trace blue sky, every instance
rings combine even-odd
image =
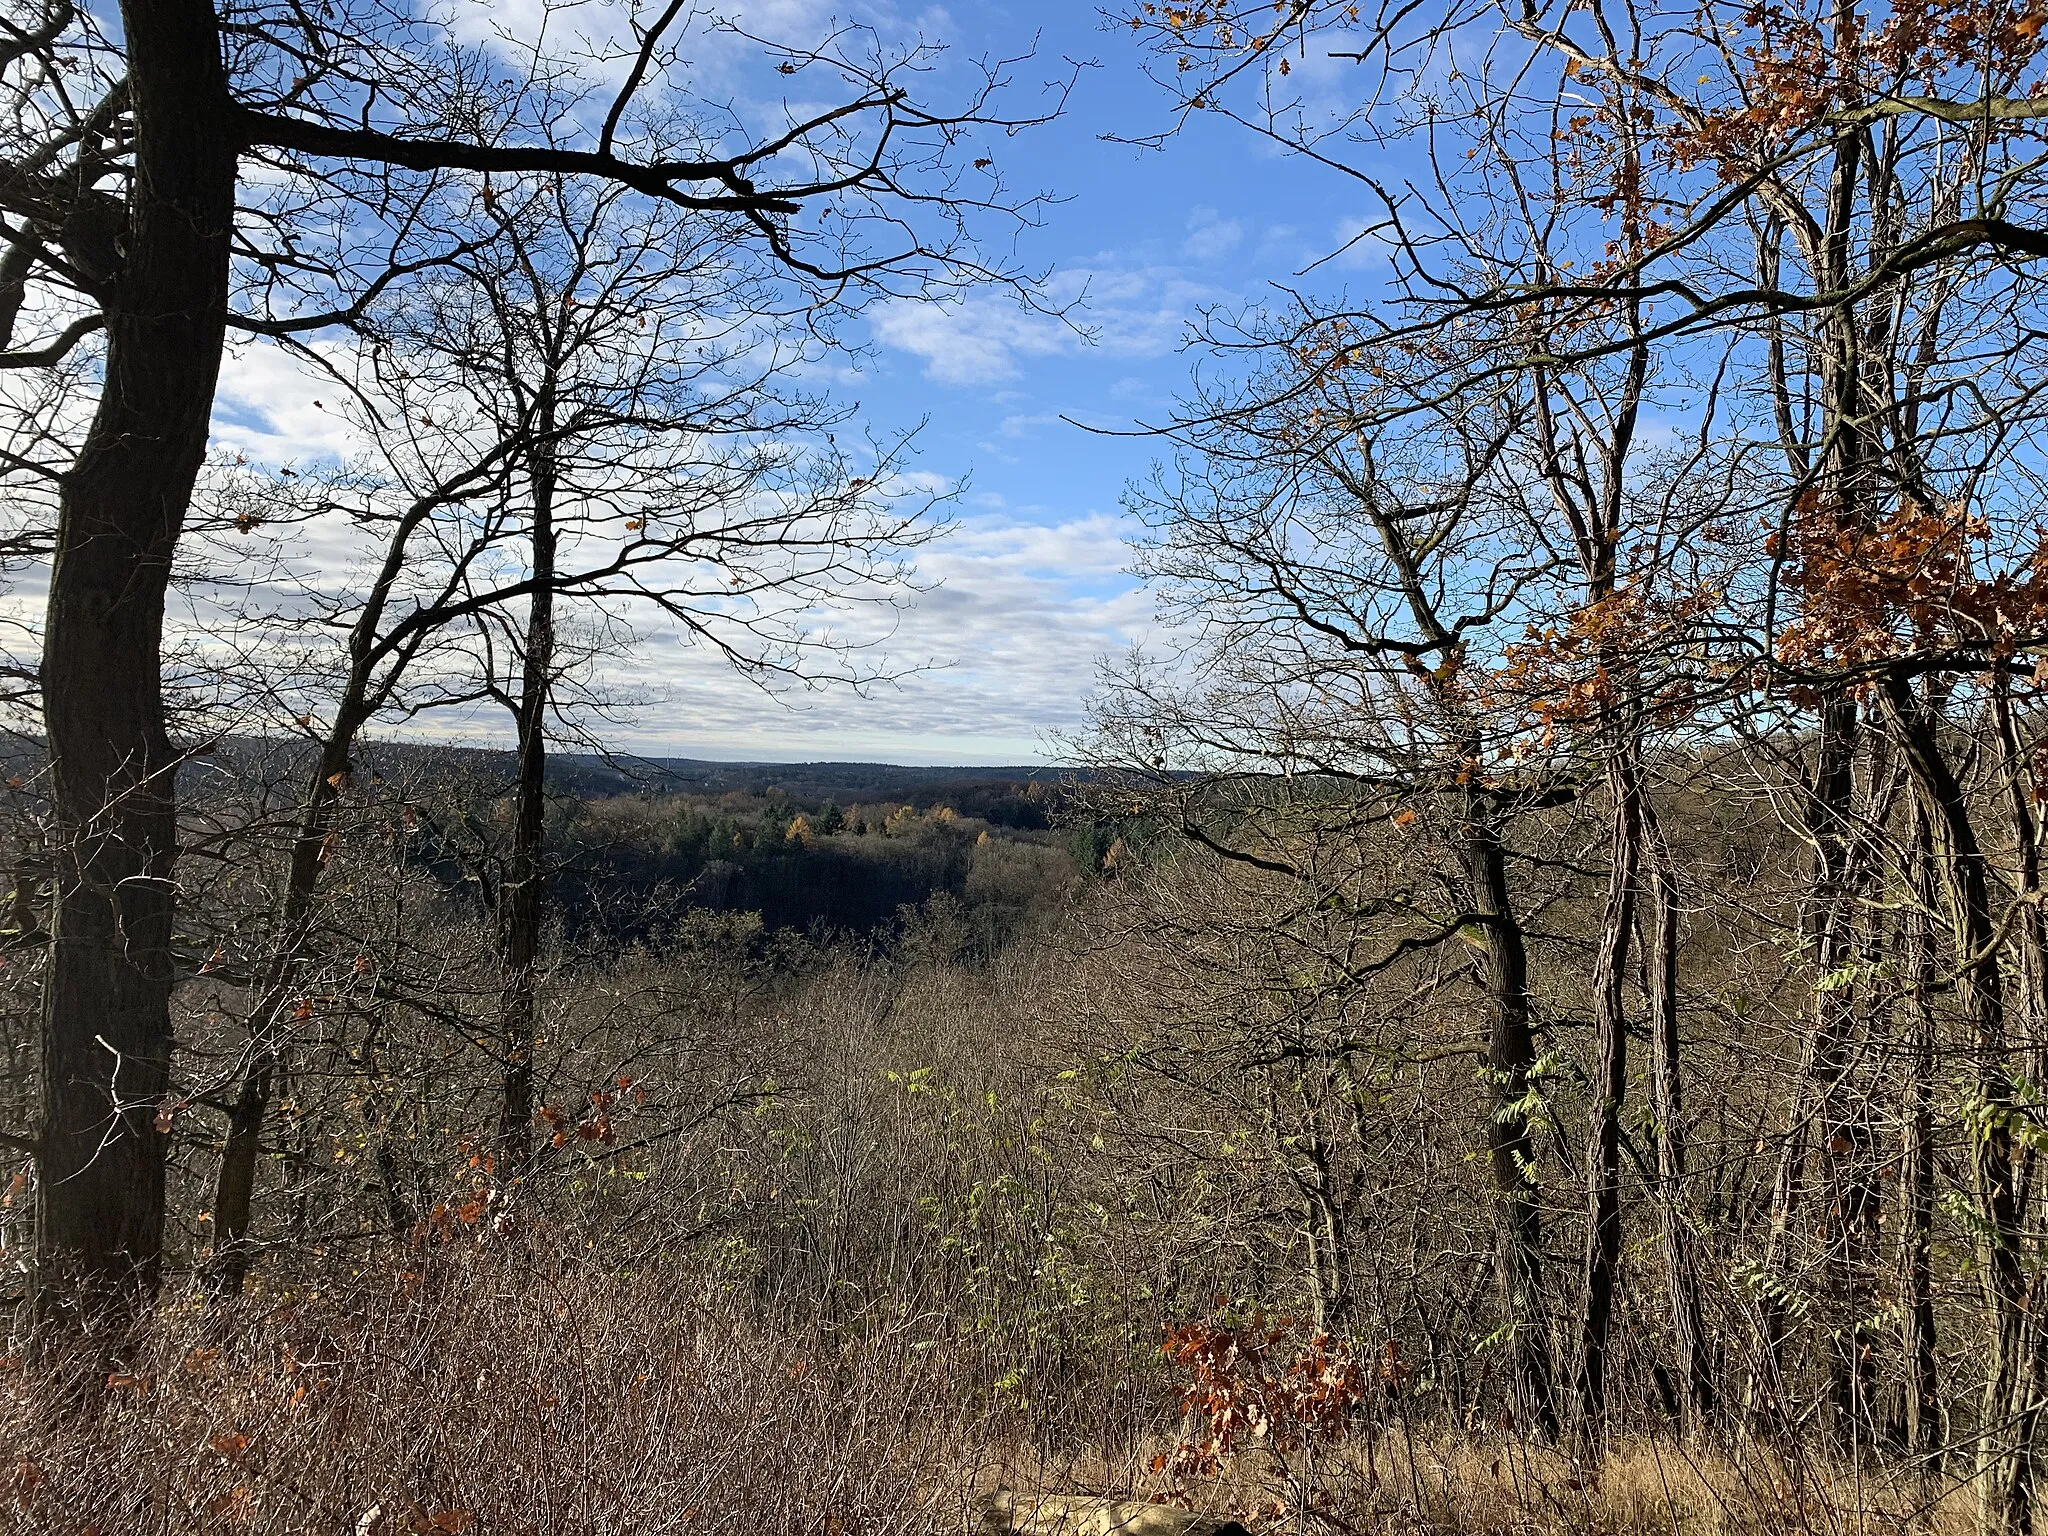
[[[1020,246],[1026,265],[1051,267],[1054,294],[1080,297],[1075,312],[1087,339],[992,296],[957,309],[905,308],[874,317],[875,354],[856,390],[864,408],[886,423],[923,419],[922,467],[968,484],[956,511],[960,534],[921,563],[945,582],[906,619],[904,642],[959,636],[946,668],[908,685],[898,699],[867,701],[895,721],[891,755],[993,759],[1037,754],[1044,734],[1076,725],[1097,658],[1148,636],[1149,600],[1127,576],[1120,492],[1161,454],[1157,441],[1090,434],[1070,421],[1126,431],[1164,416],[1188,379],[1187,324],[1203,305],[1237,306],[1340,245],[1347,212],[1332,178],[1275,155],[1235,128],[1204,122],[1155,152],[1108,140],[1154,131],[1166,121],[1166,100],[1143,78],[1129,31],[1104,29],[1093,6],[1072,3],[1043,7],[958,7],[943,22],[962,51],[1012,48],[1036,23],[1043,72],[1063,58],[1086,60],[1064,119],[1016,137],[1000,151],[1012,183],[1061,197]],[[814,705],[821,733],[790,721],[804,746],[861,723],[861,709]]]
[[[1341,246],[1363,208],[1338,177],[1277,154],[1229,124],[1199,123],[1154,152],[1108,141],[1164,126],[1169,102],[1145,77],[1130,30],[1105,27],[1094,5],[1058,0],[1047,5],[972,5],[885,17],[889,29],[944,41],[955,57],[1018,53],[1037,33],[1037,60],[1016,66],[1018,111],[1070,60],[1085,61],[1063,118],[996,147],[1011,186],[1060,198],[1017,246],[1021,265],[1052,271],[1050,292],[1075,306],[1087,337],[992,293],[952,307],[883,305],[864,319],[872,350],[838,389],[884,434],[924,420],[917,469],[960,490],[953,533],[920,556],[921,591],[885,644],[893,662],[931,665],[900,684],[859,697],[828,690],[773,703],[670,635],[652,631],[618,664],[619,680],[649,701],[607,729],[617,744],[648,753],[783,760],[854,759],[963,763],[1036,761],[1059,733],[1079,726],[1098,658],[1158,638],[1148,597],[1128,576],[1121,491],[1161,454],[1145,438],[1092,436],[1061,417],[1122,429],[1162,417],[1189,376],[1186,326],[1203,305],[1239,306]],[[225,373],[215,438],[277,459],[319,451],[318,430],[278,360],[245,350]],[[813,25],[828,13],[804,0],[773,0],[760,27]],[[1326,293],[1363,274],[1332,262],[1305,280]]]

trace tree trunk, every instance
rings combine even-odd
[[[1627,1026],[1625,984],[1635,926],[1642,848],[1640,769],[1632,742],[1619,746],[1610,757],[1608,784],[1613,820],[1613,848],[1606,904],[1594,971],[1595,1064],[1590,1082],[1586,1166],[1586,1242],[1577,1384],[1580,1431],[1590,1442],[1601,1436],[1606,1404],[1606,1364],[1620,1246],[1620,1116],[1626,1089]]]
[[[1317,1332],[1342,1335],[1349,1322],[1348,1236],[1333,1188],[1326,1151],[1318,1143],[1306,1151],[1312,1170],[1306,1177],[1298,1176],[1303,1199],[1303,1229],[1307,1238],[1311,1286],[1312,1322]]]
[[[1536,1054],[1524,937],[1513,910],[1502,845],[1488,805],[1477,803],[1468,808],[1463,840],[1475,917],[1484,930],[1486,988],[1491,1020],[1488,1066],[1495,1100],[1489,1123],[1489,1154],[1499,1200],[1500,1273],[1507,1326],[1511,1333],[1519,1419],[1545,1440],[1555,1440],[1559,1426],[1543,1270],[1542,1225],[1527,1102]]]
[[[1760,1335],[1748,1385],[1745,1415],[1752,1429],[1787,1422],[1785,1356],[1789,1341],[1787,1252],[1801,1203],[1813,1119],[1837,1099],[1854,1023],[1853,992],[1837,976],[1853,951],[1853,910],[1849,900],[1850,820],[1855,784],[1853,769],[1859,736],[1857,706],[1853,698],[1839,694],[1822,705],[1813,776],[1805,791],[1805,823],[1814,851],[1814,865],[1803,928],[1815,975],[1814,1017],[1793,1095],[1773,1179],[1759,1309]]]
[[[170,560],[203,456],[224,333],[237,154],[215,15],[208,0],[131,0],[121,8],[136,143],[122,266],[106,297],[107,353],[98,409],[62,492],[41,665],[44,711],[52,768],[56,900],[51,961],[44,994],[35,1295],[37,1315],[52,1319],[154,1289],[161,1268],[166,1137],[157,1127],[169,1093],[177,765],[166,731],[159,659]]]
[[[1986,1536],[2006,1536],[2029,1528],[2032,1499],[2032,1441],[2037,1412],[2027,1393],[2029,1351],[2015,1142],[2012,1131],[2015,1103],[2009,1068],[2000,945],[1991,913],[1987,869],[1963,790],[1942,754],[1935,723],[1905,677],[1894,672],[1883,684],[1883,700],[1906,757],[1929,827],[1956,960],[1955,993],[1971,1035],[1978,1117],[1971,1140],[1983,1283],[1987,1307],[1986,1384],[1978,1435],[1977,1473],[1980,1529]]]
[[[1649,914],[1646,941],[1647,1004],[1652,1054],[1651,1092],[1657,1125],[1657,1168],[1660,1224],[1664,1246],[1683,1433],[1697,1434],[1712,1422],[1717,1393],[1703,1325],[1696,1252],[1686,1199],[1686,1144],[1681,1045],[1678,1027],[1678,945],[1679,897],[1675,864],[1648,793],[1643,798],[1643,827],[1648,875]]]
[[[555,530],[552,514],[555,490],[553,397],[544,388],[537,415],[533,470],[532,583],[517,719],[518,755],[512,848],[502,889],[501,952],[507,976],[501,1019],[503,1049],[502,1094],[497,1134],[497,1174],[507,1181],[522,1177],[530,1163],[537,968],[541,940],[545,870],[543,854],[547,731],[554,651]]]
[[[1847,1453],[1869,1445],[1875,1437],[1876,1341],[1869,1322],[1876,1310],[1882,1200],[1877,1170],[1873,1164],[1867,1106],[1860,1093],[1844,1115],[1830,1117],[1825,1142],[1828,1189],[1826,1265],[1830,1306],[1829,1411],[1836,1447]]]
[[[1841,1083],[1824,1109],[1821,1165],[1825,1176],[1824,1210],[1828,1403],[1828,1427],[1839,1450],[1852,1454],[1875,1443],[1879,1342],[1871,1323],[1880,1306],[1878,1288],[1882,1246],[1883,1178],[1872,1132],[1874,1095],[1867,1080],[1851,1081],[1846,1057]],[[1868,845],[1861,855],[1852,855],[1848,873],[1849,921],[1857,942],[1850,958],[1856,978],[1851,988],[1865,1041],[1875,1041],[1884,1031],[1890,990],[1865,981],[1886,973],[1892,933],[1882,898],[1882,862]],[[1863,816],[1867,823],[1881,825],[1887,819],[1891,778],[1883,733],[1872,732],[1868,756],[1870,789]]]
[[[1905,1096],[1901,1153],[1904,1215],[1901,1243],[1903,1393],[1902,1440],[1908,1453],[1935,1458],[1943,1440],[1936,1351],[1936,1329],[1931,1266],[1936,1188],[1933,1093],[1937,1040],[1932,994],[1937,978],[1937,958],[1932,914],[1937,897],[1932,836],[1924,810],[1915,807],[1911,889],[1914,903],[1910,956],[1910,1057]]]
[[[320,874],[328,858],[336,808],[348,779],[357,735],[401,674],[413,648],[396,636],[379,636],[391,594],[404,571],[410,536],[468,477],[461,477],[414,503],[394,528],[378,575],[350,632],[350,667],[327,738],[311,776],[283,890],[274,919],[272,951],[249,1019],[250,1045],[217,1172],[213,1207],[215,1243],[208,1284],[219,1295],[241,1291],[253,1253],[248,1239],[261,1132],[268,1108],[297,971],[308,941]],[[385,660],[391,663],[381,683],[376,683],[376,667]]]
[[[1994,673],[1991,690],[1992,713],[2006,767],[2004,774],[2017,878],[2016,902],[2012,913],[2016,960],[2017,1018],[2009,1032],[2029,1048],[2024,1068],[2035,1085],[2048,1081],[2048,922],[2043,916],[2039,840],[2033,797],[2035,791],[2025,739],[2011,702],[2009,678]],[[2020,1314],[2021,1362],[2013,1396],[2024,1421],[2023,1442],[2026,1447],[2029,1514],[2038,1472],[2034,1443],[2041,1421],[2040,1395],[2048,1376],[2048,1331],[2038,1321],[2048,1300],[2048,1277],[2032,1265]],[[2023,1140],[2016,1150],[2015,1204],[2022,1213],[2034,1209],[2033,1231],[2041,1232],[2048,1210],[2036,1203],[2037,1157],[2031,1140]]]
[[[358,711],[346,700],[315,768],[276,918],[276,939],[249,1020],[252,1039],[221,1155],[214,1195],[214,1248],[208,1266],[208,1286],[216,1294],[237,1294],[244,1285],[253,1253],[249,1238],[261,1134],[271,1097],[298,969],[304,952],[320,871],[329,853],[328,837],[358,723]]]

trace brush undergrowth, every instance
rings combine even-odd
[[[870,1317],[856,1330],[767,1315],[750,1290],[683,1263],[620,1273],[588,1257],[480,1251],[407,1254],[390,1268],[223,1303],[168,1299],[116,1356],[57,1350],[0,1369],[0,1531],[48,1536],[263,1533],[279,1536],[644,1536],[744,1532],[751,1536],[906,1536],[977,1529],[979,1497],[998,1486],[1173,1501],[1238,1515],[1255,1529],[1344,1536],[1864,1536],[1907,1530],[1957,1534],[1971,1527],[1969,1490],[1919,1471],[1640,1437],[1614,1443],[1599,1460],[1398,1422],[1323,1424],[1319,1435],[1240,1434],[1221,1456],[1190,1456],[1168,1375],[1119,1396],[1130,1434],[1072,1438],[1091,1416],[1073,1405],[1019,1404],[981,1350],[932,1316]]]

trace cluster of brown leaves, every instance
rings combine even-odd
[[[1392,1386],[1406,1374],[1392,1345],[1375,1371],[1329,1334],[1317,1331],[1297,1340],[1297,1320],[1257,1313],[1238,1326],[1209,1318],[1167,1327],[1163,1352],[1192,1378],[1182,1394],[1184,1436],[1174,1453],[1154,1458],[1153,1470],[1213,1477],[1227,1457],[1250,1442],[1283,1453],[1312,1444],[1340,1441],[1373,1380]]]
[[[1550,625],[1528,625],[1523,641],[1505,647],[1502,665],[1487,677],[1487,690],[1500,704],[1523,711],[1523,728],[1540,732],[1543,746],[1552,744],[1560,732],[1598,721],[1643,683],[1643,676],[1686,644],[1699,619],[1711,612],[1720,594],[1703,588],[1662,596],[1632,582]],[[1659,683],[1652,704],[1658,709],[1683,709],[1690,698],[1690,684],[1681,678]]]
[[[479,1180],[457,1196],[436,1202],[421,1221],[413,1234],[417,1243],[449,1242],[456,1234],[459,1227],[477,1227],[501,1200],[500,1192]]]
[[[2038,529],[2032,554],[1987,576],[1978,576],[1992,532],[1986,521],[1964,511],[1905,502],[1879,517],[1856,517],[1823,505],[1821,496],[1810,492],[1795,510],[1783,534],[1772,536],[1768,552],[1783,560],[1783,584],[1801,597],[1800,613],[1778,638],[1778,659],[1793,665],[1855,667],[1941,644],[1979,645],[2010,653],[2048,629],[2048,544]]]
[[[1194,4],[1188,5],[1156,4],[1143,0],[1126,17],[1132,31],[1154,30],[1182,44],[1216,52],[1258,54],[1268,51],[1288,28],[1302,22],[1316,7],[1316,0],[1271,0],[1269,16],[1258,5]],[[1356,24],[1360,18],[1357,4],[1335,6],[1342,18]],[[1184,71],[1193,67],[1193,59],[1182,59],[1178,66]],[[1277,67],[1283,76],[1291,71],[1284,58]]]
[[[1899,78],[1929,82],[1947,70],[1959,68],[1982,73],[1995,89],[2005,89],[2042,52],[2048,8],[2037,0],[1891,0],[1887,20],[1861,51],[1876,67]]]
[[[550,1131],[550,1144],[557,1149],[563,1148],[573,1138],[606,1146],[614,1145],[617,1139],[612,1114],[627,1097],[636,1105],[644,1105],[648,1098],[646,1087],[622,1072],[616,1079],[612,1088],[590,1091],[588,1105],[580,1114],[573,1114],[551,1104],[542,1104],[534,1117]]]
[[[1866,36],[1857,18],[1837,32],[1831,4],[1808,10],[1787,4],[1757,3],[1745,8],[1738,25],[1754,38],[1741,52],[1739,102],[1669,126],[1663,151],[1677,169],[1712,161],[1724,181],[1734,181],[1843,108],[1914,85],[1931,90],[1950,71],[1967,71],[1985,95],[2014,95],[2043,49],[2048,10],[2041,0],[1895,0],[1882,26]]]

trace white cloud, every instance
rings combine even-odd
[[[1330,249],[1322,254],[1336,267],[1347,270],[1359,270],[1383,266],[1389,262],[1393,247],[1390,240],[1391,229],[1384,217],[1370,219],[1354,216],[1339,221],[1334,230]]]
[[[1033,435],[1038,428],[1054,425],[1062,419],[1056,414],[1017,414],[1005,417],[1000,426],[1000,434],[1006,438],[1022,438]]]
[[[344,459],[362,446],[337,406],[342,399],[341,386],[306,361],[269,342],[257,342],[232,347],[223,358],[215,402],[211,441],[216,449],[243,453],[253,460],[275,464]]]
[[[1188,234],[1181,247],[1183,256],[1197,262],[1213,262],[1230,254],[1240,243],[1244,233],[1242,223],[1236,219],[1222,219],[1215,208],[1203,204],[1191,210],[1187,222]]]
[[[602,727],[607,741],[651,755],[796,759],[865,757],[899,761],[1016,762],[1042,758],[1048,732],[1076,728],[1100,657],[1123,652],[1152,633],[1152,600],[1126,574],[1125,521],[1103,512],[1033,521],[1007,510],[1002,496],[977,492],[960,505],[956,526],[918,555],[917,587],[898,609],[857,607],[816,616],[836,639],[865,646],[861,661],[875,671],[907,674],[862,695],[840,686],[767,697],[706,648],[650,611],[624,611],[640,639],[605,656],[601,689],[615,698],[644,700]],[[238,350],[223,370],[214,443],[268,463],[336,461],[357,447],[334,405],[334,381],[277,348],[254,344]],[[367,551],[355,531],[321,522],[293,534],[288,561],[316,586],[345,589],[359,574]],[[418,739],[500,741],[503,725],[490,711],[470,715],[434,713],[397,729]],[[213,645],[221,615],[199,592],[172,622],[192,645]],[[1002,423],[1005,437],[1022,438],[1058,421],[1054,415],[1017,413]],[[1031,326],[999,334],[1012,350],[1048,345],[1043,330]],[[950,491],[951,480],[916,469],[902,479],[934,493]],[[1110,345],[1142,345],[1143,325],[1117,333]],[[1160,292],[1141,282],[1118,296]],[[289,584],[269,590],[289,606]],[[973,320],[992,323],[985,306]]]
[[[885,345],[911,353],[924,361],[926,375],[939,383],[984,384],[1017,377],[1017,356],[1047,356],[1065,350],[1074,338],[1058,320],[991,296],[979,296],[953,302],[894,300],[878,308],[872,320],[876,336]]]
[[[877,307],[870,318],[874,336],[883,345],[921,358],[926,376],[939,383],[962,385],[999,383],[1020,376],[1022,359],[1068,355],[1093,347],[1117,357],[1156,357],[1174,348],[1200,307],[1229,297],[1227,291],[1190,279],[1171,266],[1122,267],[1110,261],[1094,266],[1074,266],[1060,273],[1045,295],[1048,305],[1062,310],[1063,317],[1037,312],[992,294],[945,302],[898,299]],[[998,400],[1020,398],[1006,390]]]
[[[812,760],[868,757],[907,762],[1030,762],[1045,756],[1047,732],[1078,727],[1100,656],[1119,654],[1154,633],[1151,598],[1121,571],[1128,557],[1119,518],[1093,513],[1041,525],[989,516],[969,518],[919,558],[920,590],[901,611],[849,613],[834,628],[840,638],[874,642],[865,658],[879,670],[922,668],[862,695],[840,686],[767,698],[703,648],[673,630],[646,630],[636,647],[607,661],[607,684],[649,700],[605,732],[609,742],[649,755]],[[446,734],[455,723],[437,720],[428,729]],[[473,729],[491,734],[497,722],[485,718]]]

